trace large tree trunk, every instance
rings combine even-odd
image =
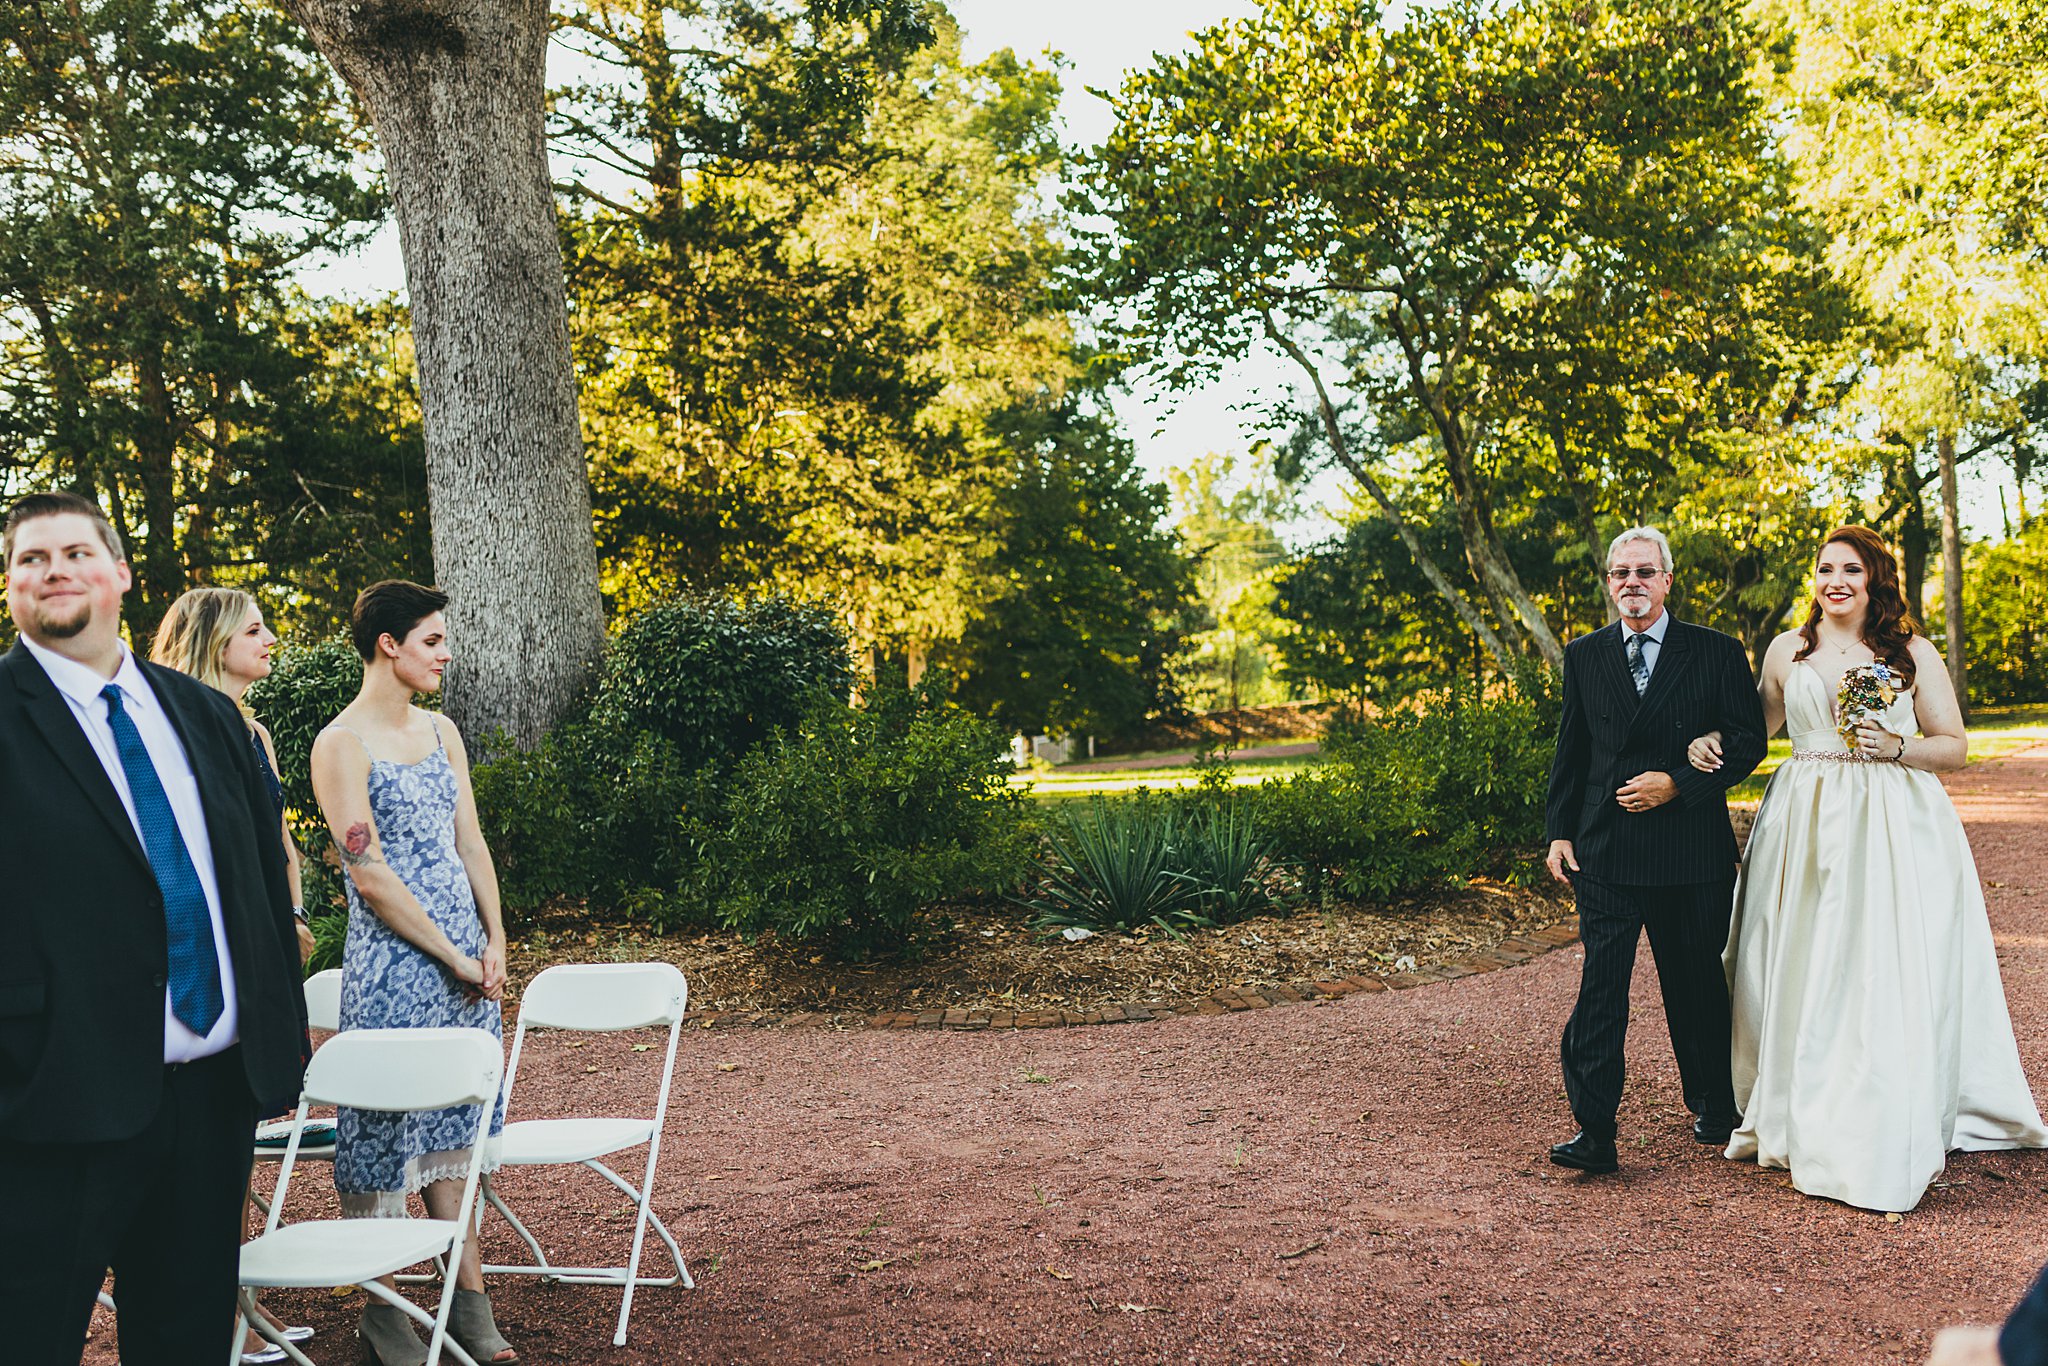
[[[1944,432],[1937,438],[1937,450],[1940,463],[1941,517],[1946,661],[1959,706],[1966,721],[1969,715],[1969,703],[1963,596],[1963,570],[1955,441],[1953,433]]]
[[[539,738],[577,697],[603,645],[603,622],[588,484],[581,443],[556,214],[544,140],[544,79],[548,21],[546,0],[285,0],[369,112],[383,153],[403,251],[419,371],[436,575],[451,597],[450,712],[472,736],[501,728],[523,744]]]

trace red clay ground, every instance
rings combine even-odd
[[[2000,1316],[2048,1254],[2048,1153],[1958,1155],[1942,1185],[1900,1223],[1797,1194],[1781,1176],[1728,1162],[1690,1140],[1648,963],[1638,981],[1620,1175],[1589,1179],[1549,1166],[1543,1148],[1570,1133],[1554,1051],[1576,984],[1578,951],[1568,948],[1519,968],[1403,992],[1209,1018],[1015,1033],[799,1029],[687,1033],[657,1199],[692,1261],[700,1289],[644,1291],[626,1349],[609,1346],[615,1292],[505,1280],[495,1290],[500,1323],[533,1363],[1322,1361],[1533,1366],[1538,1363],[1917,1362],[1940,1323]],[[1973,769],[1952,784],[1981,864],[2023,1059],[2037,1080],[2048,1068],[2048,746]],[[629,1231],[627,1208],[590,1181],[511,1175],[504,1184],[572,1254],[608,1260]],[[651,1057],[614,1038],[571,1049],[561,1037],[536,1050],[522,1092],[575,1111],[580,1086],[615,1094]],[[352,1322],[362,1300],[315,1292],[277,1298],[292,1319],[320,1327],[313,1354],[321,1364],[355,1361]],[[512,1251],[500,1223],[485,1232],[492,1257]],[[89,1361],[112,1360],[103,1321]]]

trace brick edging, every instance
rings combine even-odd
[[[784,1014],[756,1011],[690,1011],[686,1022],[701,1028],[837,1026],[855,1028],[978,1030],[1057,1027],[1135,1022],[1175,1016],[1219,1015],[1252,1009],[1330,1000],[1356,993],[1408,989],[1517,965],[1579,940],[1575,919],[1539,930],[1508,937],[1492,947],[1449,962],[1385,976],[1356,975],[1334,980],[1290,983],[1258,989],[1228,988],[1207,996],[1180,1001],[1127,1002],[1084,1011],[1050,1009],[1021,1011],[951,1008],[847,1016],[813,1011]]]

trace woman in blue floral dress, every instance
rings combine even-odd
[[[503,1036],[499,1003],[505,982],[505,942],[495,870],[478,823],[463,741],[451,721],[413,705],[415,694],[437,692],[449,659],[444,593],[395,579],[373,585],[357,597],[351,635],[364,661],[363,685],[354,701],[316,738],[311,763],[314,789],[346,873],[349,916],[341,1007],[342,1029],[453,1026],[482,1028]],[[431,1218],[454,1219],[479,1116],[474,1106],[415,1115],[339,1110],[335,1176],[343,1213],[353,1217],[405,1217],[407,1195],[418,1190]],[[463,1246],[449,1332],[480,1362],[509,1363],[518,1359],[493,1322],[474,1239]],[[419,1366],[427,1355],[410,1320],[394,1306],[372,1301],[359,1325],[363,1342],[382,1366]],[[491,1114],[484,1164],[488,1171],[503,1120],[501,1101]]]

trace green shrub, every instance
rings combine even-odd
[[[747,602],[701,594],[663,603],[634,618],[613,642],[606,659],[597,696],[596,718],[615,733],[653,732],[666,738],[687,768],[728,763],[775,731],[796,725],[814,689],[846,697],[855,680],[845,630],[828,610],[773,596]]]
[[[678,893],[685,906],[713,907],[720,922],[751,937],[769,929],[786,938],[816,940],[838,957],[864,959],[915,947],[925,907],[974,892],[997,893],[1018,881],[1030,858],[1021,796],[1009,786],[1003,737],[994,727],[943,701],[936,683],[916,687],[880,686],[857,708],[822,689],[814,691],[797,724],[740,757],[719,792],[705,782],[680,822],[695,857]]]
[[[1543,826],[1543,808],[1559,703],[1549,674],[1533,671],[1510,689],[1492,696],[1440,695],[1425,707],[1334,730],[1324,741],[1322,764],[1299,775],[1266,783],[1253,794],[1254,817],[1281,857],[1299,865],[1312,887],[1375,899],[1436,879],[1505,872],[1518,877],[1531,869]]]
[[[567,720],[528,751],[498,740],[472,773],[480,820],[491,848],[507,913],[530,909],[556,898],[586,898],[600,906],[618,907],[674,889],[687,854],[675,820],[695,788],[695,779],[664,736],[627,730],[589,714]]]
[[[307,976],[328,969],[342,967],[349,917],[344,905],[341,909],[312,914],[309,919],[309,927],[314,936],[315,946],[303,968]]]
[[[1417,841],[1428,815],[1417,782],[1399,766],[1349,762],[1347,758],[1327,758],[1322,765],[1284,779],[1271,779],[1249,794],[1253,824],[1267,837],[1278,859],[1297,865],[1310,889],[1323,897],[1334,891],[1376,900],[1433,875],[1437,865]]]
[[[1074,928],[1125,931],[1154,926],[1172,934],[1211,923],[1200,913],[1202,885],[1176,866],[1180,819],[1173,805],[1140,797],[1112,801],[1094,796],[1084,807],[1064,809],[1044,834],[1049,855],[1034,895],[1022,903],[1035,913],[1034,926],[1049,931]]]

